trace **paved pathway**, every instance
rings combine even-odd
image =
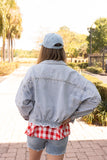
[[[27,122],[23,120],[20,115],[14,101],[16,92],[23,77],[28,68],[27,66],[21,66],[4,80],[0,83],[0,160],[28,160],[29,155],[28,154],[28,150],[26,144],[26,136],[24,132],[27,126]],[[64,160],[107,160],[107,127],[102,127],[90,126],[78,120],[76,120],[74,124],[70,124],[71,128],[71,134],[69,137],[69,141],[67,147],[67,152],[66,152]],[[41,160],[46,160],[46,152],[44,151],[42,155]]]
[[[93,76],[97,78],[103,82],[103,83],[107,84],[107,74],[105,75],[94,74],[86,71],[84,71],[82,72]]]

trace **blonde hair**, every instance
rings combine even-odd
[[[66,55],[64,49],[65,48],[57,49],[52,49],[46,48],[43,46],[41,46],[41,48],[40,53],[38,58],[37,63],[38,64],[43,61],[46,60],[53,60],[60,61],[61,60],[65,62],[66,64]]]

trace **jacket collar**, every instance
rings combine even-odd
[[[42,64],[50,64],[63,65],[67,65],[64,61],[60,60],[61,61],[51,60],[45,60],[40,63]]]

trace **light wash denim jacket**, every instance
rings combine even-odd
[[[97,107],[101,100],[101,98],[94,84],[93,84],[82,76],[76,71],[67,66],[65,62],[64,61],[46,60],[40,63],[33,66],[29,69],[21,83],[17,93],[15,101],[18,108],[21,114],[25,120],[28,120],[34,124],[38,125],[54,127],[57,127],[61,125],[63,121],[67,119],[67,118],[71,118],[71,122],[77,118],[85,115],[88,114],[93,111],[93,109]]]

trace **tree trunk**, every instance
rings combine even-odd
[[[103,50],[102,62],[102,68],[104,71],[104,59],[105,55]]]
[[[3,60],[3,47],[2,45],[1,52],[1,63]]]
[[[4,61],[4,63],[6,59],[5,46],[5,40],[3,38],[3,43],[1,51],[1,61]]]
[[[11,62],[11,58],[10,49],[10,33],[8,33],[8,61]]]
[[[11,36],[11,60],[13,63],[13,40]]]
[[[3,40],[3,41],[2,54],[3,60],[5,63],[6,58],[5,49],[5,40]]]

